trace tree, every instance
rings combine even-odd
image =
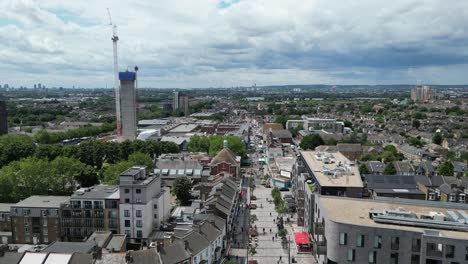
[[[0,201],[5,202],[15,202],[33,195],[70,195],[74,189],[77,181],[81,183],[87,180],[94,184],[96,181],[93,168],[82,163],[75,159],[64,157],[58,157],[52,161],[45,159],[39,159],[35,157],[29,157],[18,161],[14,161],[0,169]],[[94,177],[94,182],[89,179]]]
[[[224,146],[224,140],[227,140],[229,149],[233,151],[236,155],[243,157],[247,156],[246,155],[246,150],[245,145],[242,141],[240,137],[234,136],[211,136],[209,137],[210,143],[209,153],[211,156],[215,156]]]
[[[288,117],[284,115],[280,115],[276,116],[276,117],[274,122],[277,123],[282,124],[283,128],[287,127],[286,126],[286,122],[288,121]]]
[[[304,137],[303,138],[300,144],[300,147],[304,150],[313,150],[318,146],[323,145],[324,143],[323,139],[317,134],[310,134]]]
[[[154,167],[154,163],[150,156],[147,154],[146,154],[139,152],[135,152],[130,155],[128,159],[129,162],[135,165],[141,165],[146,166],[146,170],[149,171],[151,171]]]
[[[441,144],[443,140],[443,135],[442,137],[441,133],[435,133],[432,139],[432,142],[435,144],[441,145],[439,144]]]
[[[415,119],[412,121],[412,126],[417,129],[419,128],[421,124],[419,120]]]
[[[134,165],[131,162],[127,161],[121,161],[119,162],[111,165],[105,164],[104,165],[101,170],[102,180],[104,183],[114,185],[119,184],[119,178],[120,174]]]
[[[384,170],[384,174],[389,175],[395,175],[396,173],[396,169],[393,164],[393,162],[392,164],[391,162],[386,165]]]
[[[191,195],[192,184],[191,180],[187,177],[183,176],[184,177],[177,177],[174,182],[174,192],[181,205],[184,206],[190,205]]]
[[[362,163],[364,164],[362,164],[359,166],[359,170],[360,174],[369,174],[369,171],[366,165],[367,164]]]
[[[195,135],[191,137],[190,136],[190,140],[187,146],[189,152],[204,152],[208,153],[209,151],[210,145],[210,141],[208,137],[204,136]]]
[[[61,156],[63,151],[63,145],[59,144],[38,144],[35,151],[35,156],[40,159],[44,159],[53,160],[59,156]]]
[[[0,168],[8,164],[13,161],[19,160],[33,155],[35,151],[35,146],[33,141],[31,137],[27,136],[17,135],[5,135],[0,137]]]
[[[452,162],[448,161],[445,161],[445,162],[441,164],[438,170],[438,175],[447,176],[453,176],[454,172],[454,168]]]

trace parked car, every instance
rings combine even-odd
[[[257,205],[255,204],[250,204],[249,208],[250,206],[250,209],[256,209],[257,207]]]

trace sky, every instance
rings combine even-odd
[[[50,87],[113,87],[112,31],[106,9],[110,9],[112,20],[117,26],[119,65],[120,70],[132,69],[136,64],[139,68],[139,87],[182,88],[247,86],[253,85],[312,84],[468,84],[468,0],[398,0],[386,1],[364,0],[145,0],[119,1],[94,0],[0,0],[0,84],[31,87],[38,82]]]

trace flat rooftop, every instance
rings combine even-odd
[[[301,151],[300,153],[306,164],[310,169],[321,187],[363,187],[363,182],[362,182],[358,167],[352,162],[339,152],[331,152],[309,151]]]
[[[196,129],[198,125],[196,124],[181,124],[173,128],[168,132],[170,133],[187,133],[191,132]]]
[[[0,203],[0,212],[10,212],[10,208],[16,204],[6,203]]]
[[[61,204],[65,203],[66,202],[70,199],[70,196],[31,196],[11,206],[14,207],[22,207],[29,208],[27,207],[33,208],[31,207],[48,208],[59,208]]]
[[[424,201],[406,199],[378,200],[356,199],[332,196],[326,196],[316,195],[317,202],[322,205],[322,210],[325,210],[326,214],[331,221],[338,223],[369,227],[374,228],[379,228],[397,230],[403,230],[422,233],[427,230],[438,231],[440,235],[449,238],[468,239],[468,232],[456,231],[451,231],[440,229],[436,229],[425,227],[419,227],[391,224],[378,223],[369,217],[370,212],[376,210],[402,210],[410,211],[418,215],[429,215],[435,212],[448,215],[447,211],[461,210],[459,208],[465,208],[464,212],[468,212],[468,205],[458,205],[451,206],[446,203],[439,202],[435,203]]]
[[[85,188],[81,188],[77,190],[72,194],[71,198],[72,200],[89,199],[119,199],[119,187],[116,185],[96,185],[89,187]]]

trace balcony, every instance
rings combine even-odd
[[[327,250],[326,245],[327,244],[323,245],[320,245],[316,243],[314,243],[313,246],[313,253],[316,255],[326,255]]]
[[[314,223],[313,226],[313,234],[316,235],[324,235],[324,227],[322,223]]]

